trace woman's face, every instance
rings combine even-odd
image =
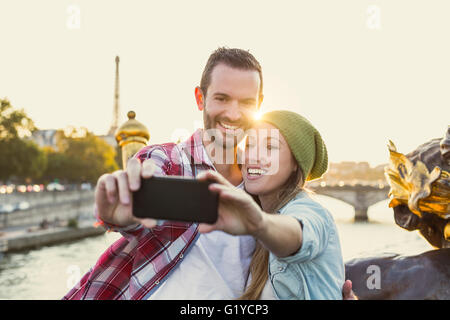
[[[297,164],[285,139],[276,127],[266,122],[258,122],[249,133],[246,141],[245,156],[245,161],[242,167],[242,174],[246,189],[249,193],[260,196],[272,193],[279,190],[286,182],[291,175],[297,168]]]

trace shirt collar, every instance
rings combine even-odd
[[[205,148],[203,144],[203,129],[197,129],[191,137],[185,141],[181,143],[181,147],[185,150],[188,156],[191,155],[195,165],[206,165],[212,168],[217,171],[212,161],[208,155]],[[244,190],[244,181],[242,180],[240,184],[236,187]]]
[[[183,142],[181,144],[182,149],[185,150],[187,155],[191,157],[190,161],[192,161],[196,165],[206,165],[215,169],[214,165],[209,157],[203,144],[203,139],[202,141],[203,133],[203,129],[197,129],[190,138]]]

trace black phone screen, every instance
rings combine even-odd
[[[218,207],[218,195],[208,190],[208,186],[213,182],[207,181],[199,181],[193,178],[188,177],[166,176],[154,176],[148,179],[141,179],[141,188],[137,191],[133,192],[133,215],[140,218],[147,218],[191,222],[202,222],[212,224],[216,222],[218,215],[217,211]]]

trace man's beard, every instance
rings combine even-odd
[[[245,131],[250,127],[249,121],[243,118],[238,122],[233,122],[226,118],[212,118],[208,115],[206,106],[205,104],[203,115],[204,125],[205,131],[210,137],[210,141],[214,143],[218,149],[218,147],[225,149],[234,148],[241,142],[245,135]],[[232,130],[226,130],[225,134],[215,126],[219,123],[219,121],[227,123],[239,127],[239,129],[235,130],[235,134],[231,134]]]

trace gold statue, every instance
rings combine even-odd
[[[423,144],[411,153],[405,155],[399,152],[391,140],[388,145],[390,156],[389,164],[385,169],[385,175],[391,188],[389,194],[390,200],[389,207],[393,208],[396,223],[401,227],[408,230],[419,230],[429,243],[438,248],[450,248],[450,145],[450,125],[443,139],[437,138]]]
[[[437,215],[444,219],[450,218],[450,208],[449,204],[450,194],[450,177],[449,172],[443,170],[439,167],[435,167],[430,173],[423,161],[418,160],[415,165],[404,155],[398,152],[393,142],[391,140],[389,145],[390,159],[389,166],[385,168],[385,173],[391,187],[389,194],[391,200],[389,204],[391,208],[401,204],[407,205],[412,212],[421,217],[423,212],[429,212]]]
[[[128,120],[118,128],[115,134],[116,141],[121,148],[122,154],[122,159],[123,169],[126,169],[127,162],[133,155],[145,146],[150,138],[149,132],[145,126],[141,123],[135,119],[136,113],[132,111],[127,112]]]

